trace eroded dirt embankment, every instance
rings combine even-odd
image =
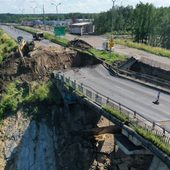
[[[159,67],[155,67],[151,65],[143,63],[144,62],[136,61],[129,69],[133,71],[148,75],[160,78],[161,79],[170,80],[170,71],[167,70],[162,68],[162,69]]]
[[[26,67],[22,66],[22,64],[18,53],[10,53],[0,64],[0,93],[6,88],[9,83],[15,81],[15,80],[26,81],[30,82],[33,81],[46,81],[50,79],[53,70],[57,70],[64,69],[72,67],[83,67],[89,65],[97,64],[101,62],[97,60],[97,59],[85,53],[82,53],[78,51],[71,50],[67,48],[53,47],[49,47],[39,46],[37,43],[36,47],[36,51],[30,52],[27,56],[23,56],[26,62]]]
[[[115,126],[106,119],[86,106],[80,103],[69,104],[69,102],[64,97],[65,102],[60,105],[50,105],[46,102],[37,102],[24,105],[20,104],[15,113],[8,113],[4,118],[4,122],[1,126],[0,135],[0,170],[57,170],[80,170],[91,170],[116,169],[114,170],[133,168],[140,170],[146,170],[148,168],[153,156],[135,155],[129,156],[124,154],[115,143],[114,136],[113,134],[99,134],[92,135],[92,132],[97,131],[96,127]],[[54,70],[58,70],[73,67],[81,67],[101,63],[95,58],[83,53],[63,48],[49,47],[49,48],[37,45],[35,50],[24,57],[26,62],[26,67],[23,66],[17,53],[12,53],[8,55],[0,65],[0,93],[3,93],[9,84],[17,80],[21,81],[24,90],[28,88],[30,82],[35,81],[47,81],[51,79],[51,74]],[[37,111],[34,110],[35,107],[39,107]],[[30,113],[27,116],[28,109]]]

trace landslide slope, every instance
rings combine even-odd
[[[57,47],[46,47],[36,44],[36,49],[33,51],[24,56],[24,58],[26,62],[26,66],[23,66],[20,59],[19,54],[13,52],[6,56],[4,60],[0,63],[0,93],[2,93],[6,88],[9,83],[16,80],[23,81],[31,82],[32,81],[45,81],[49,80],[53,71],[53,70],[57,70],[64,69],[72,67],[81,67],[89,65],[98,64],[101,62],[95,58],[85,53],[82,53],[78,51],[71,50],[67,48]]]

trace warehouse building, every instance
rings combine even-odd
[[[80,34],[80,35],[92,33],[94,32],[94,27],[92,22],[83,22],[79,23],[76,23],[71,25],[70,29],[70,33],[73,34]]]

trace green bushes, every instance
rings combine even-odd
[[[166,57],[170,57],[170,51],[165,49],[163,49],[159,47],[152,47],[144,44],[136,43],[129,41],[125,42],[125,41],[120,39],[116,39],[115,42],[118,44],[124,45],[132,48],[135,48],[149,52],[154,54],[159,55]]]
[[[129,31],[123,30],[121,31],[113,31],[113,35],[128,35],[132,34],[132,31]],[[111,36],[111,32],[107,32],[103,35],[107,35]]]
[[[21,89],[19,91],[16,87],[16,83],[11,83],[7,89],[0,102],[0,120],[2,119],[4,115],[8,110],[15,111],[17,109],[18,103],[22,102],[21,101],[21,97],[23,92],[23,88],[19,88]]]
[[[76,89],[75,91],[81,96],[84,96],[84,94],[80,91]]]
[[[58,104],[61,104],[62,100],[61,102],[61,96],[59,92],[52,82],[42,83],[33,82],[29,87],[29,94],[25,96],[25,97],[22,101],[22,102],[27,103],[39,101],[40,102],[45,100],[50,104],[54,103],[54,102]]]
[[[136,126],[135,129],[135,131],[143,137],[151,142],[161,150],[166,153],[166,154],[170,156],[170,148],[168,143],[168,146],[166,142],[163,137],[164,136],[161,136],[157,135],[151,131],[148,131],[141,127],[140,126]]]
[[[3,59],[3,58],[0,54],[0,63]]]
[[[2,30],[0,28],[0,45],[1,43],[0,48],[0,63],[6,55],[12,51],[16,51],[15,50],[17,46],[17,43],[12,37],[7,34]]]
[[[57,104],[61,104],[62,102],[62,98],[59,92],[55,86],[52,82],[42,83],[40,83],[34,82],[30,84],[28,92],[20,86],[21,86],[19,81],[14,82],[16,83],[11,83],[8,87],[0,102],[0,120],[2,120],[5,115],[8,111],[16,111],[18,107],[19,104],[23,104],[36,102],[40,102],[46,100],[47,103],[50,104],[56,103]]]
[[[34,82],[30,85],[29,89],[29,93],[23,100],[23,102],[27,103],[32,102],[40,101],[40,102],[46,99],[48,95],[49,91],[49,88],[47,88],[47,85],[42,83],[43,84],[36,83],[38,82]]]
[[[111,58],[110,56],[110,52],[106,50],[102,51],[93,49],[90,49],[90,51],[100,58],[105,60],[107,62],[112,65],[114,63],[112,62],[118,61],[122,61],[126,59],[127,57],[123,55],[119,55],[119,54],[112,52],[111,54]]]
[[[107,106],[102,106],[103,109],[114,116],[115,117],[123,122],[130,122],[133,126],[130,127],[132,128],[140,135],[147,140],[151,142],[157,147],[168,155],[170,156],[170,149],[169,144],[165,143],[167,142],[165,141],[163,136],[156,135],[154,132],[150,131],[149,131],[146,129],[138,125],[137,125],[135,121],[131,119],[128,119],[128,115],[127,117],[124,113],[122,113],[119,111],[113,109]]]
[[[127,122],[128,120],[128,116],[127,116],[119,111],[113,109],[107,106],[102,106],[102,110],[103,109],[114,116],[120,120],[124,122]]]

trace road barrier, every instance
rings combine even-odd
[[[113,100],[111,100],[107,97],[86,86],[82,84],[79,84],[75,81],[71,81],[68,77],[67,79],[64,75],[56,74],[56,77],[66,83],[66,82],[70,84],[74,88],[80,91],[86,96],[88,97],[95,102],[100,105],[104,105],[108,106],[125,114],[130,118],[135,120],[136,124],[141,126],[145,128],[145,130],[151,131],[155,133],[155,134],[163,137],[165,142],[169,145],[170,143],[170,132],[169,132],[154,122],[151,122],[135,111],[134,111],[119,103]],[[155,85],[163,87],[168,89],[168,93],[170,89],[170,83],[167,81],[154,77],[146,75],[141,74],[139,73],[122,70],[118,68],[115,68],[110,65],[96,56],[95,54],[88,50],[76,47],[74,48],[77,49],[88,52],[89,53],[100,60],[103,66],[108,69],[111,73],[115,74],[122,75],[122,74],[130,77],[155,84]],[[61,45],[61,46],[68,47],[73,47],[66,44],[61,42],[54,39],[52,41]],[[155,63],[155,65],[157,64],[159,63]]]
[[[98,105],[102,106],[102,105],[110,107],[121,112],[122,113],[126,114],[128,118],[129,119],[133,120],[134,124],[143,127],[146,131],[150,131],[154,133],[158,136],[161,136],[165,143],[169,146],[170,146],[170,132],[166,130],[162,127],[154,122],[152,122],[144,117],[140,114],[133,110],[127,107],[122,104],[110,99],[110,98],[101,94],[90,87],[85,85],[81,83],[82,84],[77,83],[75,79],[73,82],[70,78],[66,77],[61,72],[59,73],[54,73],[54,77],[62,81],[62,83],[68,83],[73,89],[77,89],[79,91],[91,101]]]
[[[148,58],[142,57],[141,56],[140,61],[143,63],[148,64],[154,67],[155,67],[168,71],[170,71],[170,67],[169,64],[161,63],[158,61],[152,60]]]

